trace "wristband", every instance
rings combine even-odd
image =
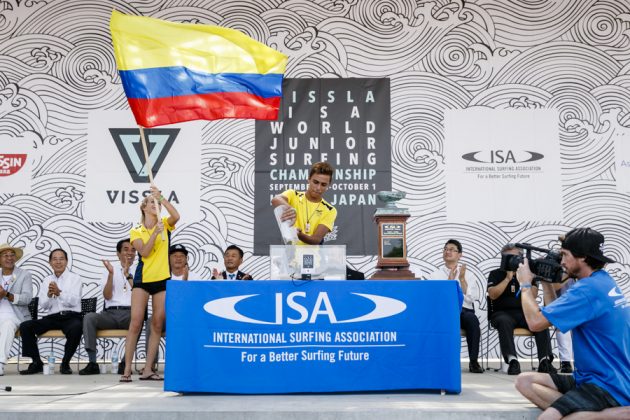
[[[159,200],[160,203],[165,200],[165,197],[162,195],[160,195]]]
[[[520,295],[522,289],[529,289],[533,286],[530,284],[521,284],[523,285],[519,285],[519,289],[516,294],[516,298],[518,298]]]

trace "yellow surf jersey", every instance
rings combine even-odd
[[[162,241],[162,235],[158,235],[155,240],[154,245],[148,257],[143,257],[139,256],[139,260],[134,277],[134,283],[150,283],[165,280],[170,278],[169,251],[171,232],[175,227],[168,224],[168,218],[163,216],[162,221],[164,225],[165,239]],[[155,228],[147,229],[144,225],[140,224],[130,230],[130,240],[132,244],[137,239],[141,239],[143,243],[147,243]]]
[[[307,235],[311,235],[316,231],[317,227],[321,224],[327,227],[329,231],[333,230],[335,220],[337,216],[337,212],[336,208],[323,199],[318,203],[309,202],[304,193],[289,189],[281,194],[287,199],[290,206],[296,210],[296,221],[294,225]],[[299,245],[306,245],[300,240]],[[309,229],[306,229],[308,224]]]

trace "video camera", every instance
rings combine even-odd
[[[526,256],[528,260],[530,269],[533,274],[540,277],[545,281],[553,283],[558,283],[562,282],[563,274],[563,269],[560,263],[562,258],[559,251],[540,248],[532,246],[526,243],[515,243],[514,247],[526,250]],[[522,255],[502,254],[501,263],[500,268],[505,271],[516,271],[520,265],[524,260]],[[546,254],[544,256],[536,259],[531,258],[531,251],[535,251]]]

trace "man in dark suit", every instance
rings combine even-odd
[[[239,270],[239,268],[243,261],[244,251],[236,245],[229,245],[224,252],[224,260],[225,270],[221,272],[214,268],[212,274],[211,280],[252,280],[252,276]]]

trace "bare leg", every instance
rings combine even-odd
[[[539,408],[545,410],[556,400],[563,395],[558,391],[549,374],[544,373],[526,372],[518,375],[515,384],[516,389],[525,397]]]
[[[152,317],[150,326],[151,330],[151,333],[148,345],[148,350],[146,362],[143,372],[143,377],[147,377],[153,374],[152,367],[157,357],[163,327],[165,318],[165,300],[166,292],[164,291],[152,295]]]
[[[139,334],[141,330],[144,320],[144,316],[148,301],[149,293],[142,289],[137,287],[132,290],[131,305],[131,318],[126,338],[125,353],[125,367],[124,376],[130,376],[131,374],[133,356],[135,352]]]
[[[559,420],[563,418],[562,414],[556,409],[555,408],[549,407],[538,417],[538,420]]]

